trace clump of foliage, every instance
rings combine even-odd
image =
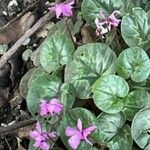
[[[22,95],[26,100],[29,111],[38,122],[35,131],[32,131],[31,140],[29,149],[32,150],[38,148],[45,149],[59,149],[58,143],[62,142],[67,149],[90,150],[103,150],[107,148],[111,150],[137,150],[141,149],[150,150],[150,70],[150,61],[149,57],[150,43],[150,13],[149,9],[150,4],[148,0],[144,0],[140,1],[136,0],[84,0],[82,1],[77,1],[81,9],[76,7],[77,3],[74,1],[57,4],[50,10],[56,11],[57,18],[60,19],[49,32],[46,38],[32,55],[32,60],[35,67],[26,74],[22,79],[20,85],[20,90]],[[76,40],[76,35],[80,36],[80,30],[85,22],[95,31],[93,41],[83,43]],[[61,15],[71,18],[63,18]]]

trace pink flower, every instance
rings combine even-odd
[[[105,34],[110,31],[112,27],[117,27],[119,24],[121,20],[116,18],[115,15],[116,14],[120,14],[120,12],[118,11],[113,11],[113,12],[110,16],[106,17],[102,11],[100,11],[100,16],[104,19],[100,21],[97,17],[95,20],[95,24],[97,29],[96,28],[96,33],[97,35],[103,37],[101,38],[105,38],[104,35]]]
[[[61,114],[59,113],[63,110],[63,106],[64,107],[62,103],[61,103],[55,98],[51,99],[48,103],[46,100],[42,100],[40,106],[40,115],[43,116],[49,114],[52,116],[55,114]]]
[[[55,132],[51,132],[49,133],[43,132],[41,126],[39,122],[37,122],[36,125],[36,130],[30,132],[30,137],[34,139],[35,141],[34,145],[33,146],[37,148],[39,148],[43,150],[49,150],[50,148],[50,146],[47,142],[47,140],[51,139],[55,139],[57,135],[57,133]]]
[[[121,21],[121,20],[116,18],[115,15],[116,14],[120,14],[120,12],[118,11],[113,11],[113,13],[108,17],[110,25],[109,23],[110,27],[111,25],[115,27],[117,27]]]
[[[77,128],[73,128],[69,126],[66,128],[66,136],[69,136],[70,137],[68,141],[68,142],[71,148],[72,147],[73,149],[77,149],[78,145],[80,144],[81,140],[85,141],[91,145],[93,144],[88,140],[88,136],[94,131],[96,130],[96,126],[94,125],[87,128],[83,129],[82,123],[80,119],[78,119],[77,124]]]
[[[53,7],[52,7],[48,9],[56,12],[56,18],[59,18],[61,14],[64,16],[69,17],[73,15],[72,8],[74,7],[72,5],[74,4],[74,0],[70,0],[70,1],[58,4],[57,4]]]

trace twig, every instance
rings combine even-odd
[[[4,65],[5,64],[6,64],[8,60],[18,49],[26,39],[32,35],[40,28],[49,20],[55,15],[53,14],[55,13],[51,12],[46,14],[41,18],[40,19],[40,20],[27,31],[23,36],[19,38],[17,42],[1,57],[0,62],[0,67],[1,69]]]
[[[9,126],[4,127],[0,127],[0,135],[4,134],[8,134],[7,133],[17,129],[20,128],[24,127],[25,126],[30,125],[36,122],[36,120],[32,118],[31,119],[23,121],[13,124]]]
[[[11,147],[7,139],[5,137],[5,140],[9,148],[9,150],[11,150]]]
[[[7,23],[9,24],[7,24],[3,27],[0,28],[0,33],[2,29],[3,31],[3,28],[5,28],[5,26],[9,26],[8,25],[13,23],[14,22],[18,19],[20,18],[32,9],[37,5],[40,5],[38,4],[42,1],[39,0],[33,3],[33,4],[28,6],[25,10],[22,11],[24,12],[22,12],[18,15],[12,20]]]

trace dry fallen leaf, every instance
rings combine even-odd
[[[53,28],[55,24],[53,23],[55,22],[50,22],[46,23],[39,31],[38,30],[36,34],[38,38],[39,37],[45,38],[48,34],[49,30]]]
[[[31,125],[30,125],[20,128],[16,130],[16,134],[19,138],[23,139],[24,138],[29,138],[29,136],[30,132],[34,129],[35,125],[33,124]]]
[[[0,44],[7,44],[13,41],[15,41],[21,36],[30,28],[33,23],[35,18],[34,17],[31,12],[29,12],[27,13],[20,18],[16,19],[13,21],[9,23],[0,29]]]

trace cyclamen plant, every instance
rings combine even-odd
[[[57,138],[57,133],[55,132],[51,132],[49,133],[42,131],[42,128],[39,122],[37,122],[36,125],[36,130],[35,130],[30,133],[31,139],[32,137],[35,141],[34,147],[35,146],[37,148],[39,148],[44,150],[48,150],[50,149],[50,145],[46,142],[49,140],[55,140],[56,136]]]
[[[28,108],[32,116],[37,119],[36,129],[30,132],[31,141],[29,146],[29,150],[36,148],[44,150],[52,149],[85,150],[103,150],[107,149],[114,150],[140,150],[138,149],[150,150],[150,136],[149,132],[150,126],[150,63],[149,55],[150,45],[150,38],[149,34],[150,28],[150,14],[148,2],[128,1],[116,0],[103,1],[105,0],[96,0],[90,1],[86,0],[80,1],[68,0],[54,5],[47,10],[55,12],[55,25],[50,30],[46,38],[39,47],[33,54],[32,59],[35,68],[27,73],[22,79],[20,85],[20,89],[22,96],[26,99]],[[25,89],[24,83],[27,83]]]

